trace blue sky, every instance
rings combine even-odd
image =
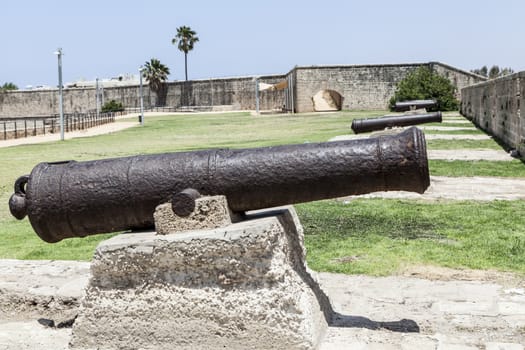
[[[0,63],[0,83],[13,82],[22,88],[28,85],[57,85],[57,59],[53,52],[59,47],[64,48],[63,71],[65,83],[81,79],[108,78],[130,73],[135,74],[141,64],[154,56],[171,69],[170,80],[184,80],[184,56],[171,42],[178,26],[187,25],[197,32],[200,40],[188,57],[189,78],[194,79],[261,74],[285,73],[297,65],[401,63],[439,61],[467,70],[493,64],[525,71],[525,0],[474,1],[466,0],[423,0],[369,1],[339,0],[324,1],[298,0],[216,1],[104,0],[75,1],[69,0],[4,0],[1,6],[0,21],[2,27]]]

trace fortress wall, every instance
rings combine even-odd
[[[296,112],[310,112],[314,110],[312,98],[319,91],[328,89],[338,92],[342,97],[342,108],[353,110],[383,110],[387,108],[388,103],[398,84],[407,74],[424,65],[432,67],[438,73],[448,78],[458,87],[458,92],[462,88],[486,80],[482,77],[438,62],[424,63],[373,65],[349,65],[296,67],[286,75],[272,75],[259,77],[261,82],[272,84],[279,82],[292,75],[294,83],[294,103]],[[214,106],[227,105],[236,110],[255,110],[255,84],[253,76],[242,77],[170,82],[161,98],[144,85],[144,107],[164,106],[177,108],[183,106]],[[15,117],[58,114],[58,89],[37,91],[12,91],[0,93],[0,117]],[[94,88],[64,88],[64,113],[92,111],[96,109],[96,93]],[[123,104],[125,108],[138,108],[140,105],[138,84],[118,87],[107,87],[103,89],[103,100],[107,102],[113,99]],[[284,90],[278,91],[264,91],[260,93],[260,110],[279,109],[284,105]]]
[[[309,112],[314,111],[312,97],[321,90],[334,90],[343,96],[342,109],[361,110],[387,109],[388,100],[393,95],[398,82],[410,72],[418,68],[421,64],[410,64],[406,65],[370,65],[348,66],[324,66],[296,67],[296,112]]]
[[[439,74],[448,78],[458,89],[458,97],[461,88],[485,80],[485,78],[438,62],[428,63],[371,65],[352,65],[295,67],[296,81],[296,112],[309,112],[314,111],[312,97],[321,90],[327,89],[336,91],[343,96],[342,108],[353,110],[383,110],[387,108],[390,99],[394,94],[397,85],[406,75],[422,66],[429,66]]]
[[[462,90],[461,113],[466,117],[474,122],[477,126],[498,138],[510,149],[517,149],[523,157],[525,154],[525,120],[520,108],[525,104],[525,71],[464,88]]]
[[[177,108],[183,106],[207,106],[230,105],[235,109],[255,109],[255,82],[253,77],[243,77],[203,80],[196,80],[185,82],[168,82],[165,94],[165,106]],[[49,115],[58,114],[58,88],[53,90],[9,91],[0,93],[0,117],[16,117]],[[64,108],[64,113],[84,112],[96,110],[96,88],[68,88],[63,90]],[[140,108],[139,85],[102,88],[103,101],[115,100],[122,103],[125,108]],[[260,108],[264,110],[282,107],[284,99],[284,91],[266,91],[260,93]],[[156,93],[152,92],[148,85],[144,85],[144,108],[158,106],[160,101]],[[285,75],[261,76],[260,82],[272,84],[285,79]]]

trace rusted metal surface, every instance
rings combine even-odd
[[[173,196],[171,201],[172,207],[172,211],[177,215],[181,217],[186,217],[190,215],[194,211],[195,207],[195,201],[201,197],[200,193],[196,190],[192,188],[188,188],[178,193]]]
[[[434,122],[442,122],[442,112],[434,112],[430,113],[409,115],[392,116],[366,119],[355,119],[352,121],[351,128],[356,134],[366,132],[382,130],[387,128],[409,126]]]
[[[18,181],[11,202],[17,204],[10,209],[20,219],[26,212],[36,233],[46,242],[56,242],[69,237],[81,237],[98,233],[119,231],[136,228],[148,228],[154,225],[153,213],[157,205],[168,202],[187,189],[192,189],[203,195],[225,195],[232,210],[238,212],[378,191],[401,190],[423,193],[430,183],[429,179],[425,140],[422,132],[414,127],[400,134],[360,140],[292,145],[238,150],[221,149],[191,152],[171,153],[79,162],[39,163],[29,175]],[[191,202],[193,194],[187,196]]]

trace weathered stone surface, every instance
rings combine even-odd
[[[427,66],[447,78],[460,90],[465,87],[484,80],[480,77],[475,75],[438,62],[431,62],[427,63],[371,65],[348,65],[324,66],[296,67],[294,71],[296,92],[295,101],[297,112],[314,112],[314,105],[312,97],[320,91],[325,90],[332,90],[340,94],[343,98],[342,109],[366,110],[379,109],[386,109],[389,100],[394,93],[398,83],[408,74],[422,66]]]
[[[462,91],[461,113],[466,117],[471,120],[480,128],[495,136],[506,144],[509,148],[518,150],[522,157],[525,157],[525,124],[523,121],[523,114],[521,106],[525,104],[525,72],[521,72],[510,75],[465,88]]]
[[[330,303],[306,268],[302,229],[292,208],[283,211],[259,213],[257,217],[222,228],[205,231],[192,231],[175,235],[158,236],[153,233],[122,234],[102,243],[97,248],[91,267],[92,275],[79,316],[74,326],[71,345],[73,349],[94,349],[103,344],[104,349],[215,349],[219,348],[238,349],[307,349],[316,347],[327,326],[326,319],[331,313]]]
[[[343,109],[357,109],[364,110],[385,109],[399,82],[410,72],[421,66],[428,66],[441,75],[447,77],[460,90],[465,87],[484,80],[483,78],[439,62],[407,64],[314,66],[296,67],[286,74],[257,77],[263,83],[274,84],[282,81],[291,75],[294,79],[295,92],[294,101],[297,112],[314,112],[312,98],[318,91],[328,89],[335,91],[344,98]],[[149,88],[147,83],[144,87],[144,107],[163,105],[176,108],[189,107],[189,111],[201,110],[206,106],[229,106],[228,109],[241,110],[255,110],[255,88],[253,75],[248,77],[221,78],[174,82],[167,83],[166,95],[160,97]],[[57,89],[55,89],[38,91],[12,91],[0,95],[0,116],[5,117],[43,115],[54,115],[58,109]],[[65,88],[64,93],[64,103],[65,113],[81,112],[91,108],[96,95],[95,88]],[[107,101],[113,99],[121,103],[127,108],[138,108],[140,105],[138,85],[115,87],[104,87],[104,96]],[[261,110],[281,109],[285,95],[285,89],[274,91],[264,91],[259,94]]]
[[[341,110],[342,103],[342,99],[340,94],[334,91],[330,90],[321,90],[312,97],[313,102],[315,111],[336,111]]]
[[[155,211],[154,215],[156,232],[161,235],[200,229],[210,229],[227,226],[232,223],[234,215],[229,210],[226,198],[223,196],[208,196],[199,198],[195,200],[195,209],[189,216],[181,217],[174,214],[170,203],[166,203],[158,206]]]

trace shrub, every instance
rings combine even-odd
[[[110,101],[105,103],[102,107],[101,111],[104,112],[115,112],[122,111],[125,109],[124,108],[121,102],[118,102],[114,100],[110,100]]]
[[[396,101],[416,100],[425,99],[432,99],[437,101],[436,106],[428,109],[431,111],[447,111],[458,110],[459,106],[459,101],[455,98],[456,87],[446,78],[434,72],[428,66],[423,66],[408,75],[398,84],[395,94],[390,100],[389,108],[393,111]]]

